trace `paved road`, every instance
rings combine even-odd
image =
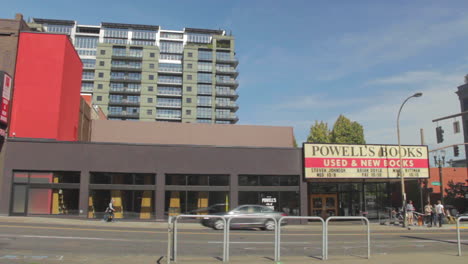
[[[46,219],[35,221],[30,218],[0,218],[0,263],[26,263],[30,264],[69,263],[155,263],[162,256],[166,256],[167,240],[167,223],[109,223],[86,221]],[[365,259],[367,251],[366,228],[359,224],[337,224],[330,227],[329,246],[329,263],[340,262],[358,263],[362,262],[371,263],[375,261],[382,263],[407,263],[409,258],[426,259],[426,263],[444,262],[448,257],[451,263],[468,263],[468,229],[463,230],[463,249],[466,256],[457,257],[456,232],[453,227],[437,228],[417,228],[410,230],[400,228],[371,225],[372,257],[370,261]],[[222,257],[222,232],[205,228],[195,224],[181,224],[179,229],[178,258],[179,262],[200,263],[222,263],[215,257]],[[287,226],[283,228],[281,255],[284,263],[318,262],[321,255],[321,230],[316,224],[306,226]],[[271,263],[273,258],[274,236],[272,232],[253,230],[232,230],[230,252],[232,262],[263,263]]]

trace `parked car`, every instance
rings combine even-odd
[[[227,221],[230,217],[237,216],[258,216],[258,218],[235,218],[231,220],[230,228],[258,228],[270,231],[274,230],[275,226],[275,222],[270,218],[272,217],[278,220],[283,216],[287,216],[287,214],[282,212],[277,212],[269,207],[260,205],[242,205],[228,212],[216,213],[214,215],[220,215],[225,216]],[[210,227],[216,230],[224,229],[224,223],[222,219],[212,218],[204,218],[201,223],[206,227]],[[287,221],[284,221],[280,224],[285,225]]]

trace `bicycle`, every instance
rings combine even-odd
[[[108,207],[107,207],[104,214],[103,219],[104,222],[113,222],[114,220],[114,214],[113,210],[112,210]]]

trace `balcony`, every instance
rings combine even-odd
[[[172,92],[162,91],[158,91],[157,96],[166,97],[180,97],[182,96],[182,92],[181,91],[177,92]]]
[[[181,120],[181,115],[170,115],[160,114],[156,114],[156,118],[158,119],[167,120]]]
[[[180,102],[180,104],[168,103],[161,102],[157,102],[156,107],[161,108],[167,108],[176,109],[180,109],[182,105]]]
[[[219,74],[226,74],[233,75],[231,76],[237,77],[239,73],[238,72],[237,70],[232,68],[233,69],[220,68],[216,68],[216,73]]]
[[[216,83],[219,84],[232,86],[234,87],[238,87],[238,81],[234,79],[227,79],[229,80],[223,79],[216,79]]]
[[[112,93],[127,94],[140,94],[141,90],[141,88],[127,88],[123,87],[125,88],[110,88],[110,92]]]
[[[164,79],[162,80],[159,78],[158,77],[157,84],[166,85],[182,85],[182,80],[170,80]]]
[[[239,65],[237,64],[239,63],[237,58],[233,58],[221,57],[216,57],[216,62],[229,63],[235,66]]]
[[[133,60],[142,60],[143,58],[143,54],[141,53],[129,53],[117,52],[112,54],[112,59],[116,59]]]
[[[197,102],[197,106],[208,107],[212,107],[212,103],[210,102]]]
[[[93,92],[93,87],[81,87],[81,92]]]
[[[158,72],[163,73],[182,74],[183,73],[182,69],[166,68],[158,68]]]
[[[122,111],[120,112],[109,112],[108,115],[109,118],[115,117],[122,118],[139,118],[139,112],[132,112]]]
[[[217,120],[228,120],[237,122],[238,121],[238,117],[233,113],[228,114],[230,115],[222,114],[217,114],[216,117]]]
[[[137,83],[141,82],[141,78],[138,78],[126,76],[111,76],[111,80],[113,81],[128,82],[137,82]]]
[[[138,106],[140,105],[140,101],[129,101],[125,99],[121,100],[109,100],[109,105],[115,105],[132,106]]]
[[[114,70],[118,70],[123,71],[121,70],[130,71],[141,72],[142,68],[140,64],[140,66],[130,65],[111,65],[111,69]]]
[[[238,98],[238,94],[233,90],[224,91],[222,90],[217,90],[216,92],[216,96],[227,97],[231,97],[236,99]]]
[[[216,102],[216,108],[227,108],[237,110],[239,108],[237,104],[234,102]]]

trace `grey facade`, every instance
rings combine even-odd
[[[222,30],[187,28],[181,31],[165,30],[159,26],[102,22],[99,26],[80,25],[74,20],[59,20],[34,18],[30,24],[33,29],[70,35],[76,49],[84,63],[82,85],[82,93],[93,95],[93,105],[99,105],[110,119],[177,122],[190,123],[210,123],[233,124],[239,120],[236,114],[238,107],[236,103],[238,96],[236,91],[238,84],[237,79],[238,73],[236,69],[238,62],[235,56],[235,38]]]
[[[298,148],[267,148],[227,147],[172,145],[136,145],[108,143],[58,142],[22,139],[9,139],[4,171],[4,184],[1,192],[0,215],[9,215],[12,211],[14,191],[12,187],[22,185],[26,191],[41,189],[76,189],[79,193],[79,217],[89,217],[90,192],[94,190],[137,190],[154,192],[155,205],[152,210],[156,220],[164,220],[167,216],[167,191],[196,191],[200,192],[219,191],[227,192],[229,196],[229,207],[233,208],[238,205],[242,195],[251,192],[280,192],[297,193],[299,205],[300,215],[307,215],[307,183],[302,180],[302,150]],[[19,172],[71,172],[79,174],[79,183],[40,183],[27,185],[22,183],[14,183],[14,175]],[[152,175],[154,179],[150,185],[96,184],[91,182],[92,175],[99,172],[126,173],[137,173]],[[187,185],[171,185],[167,183],[168,175],[227,175],[229,180],[228,184],[223,186]],[[243,175],[269,177],[280,175],[297,178],[297,184],[286,186],[247,186],[239,184],[239,180]]]

